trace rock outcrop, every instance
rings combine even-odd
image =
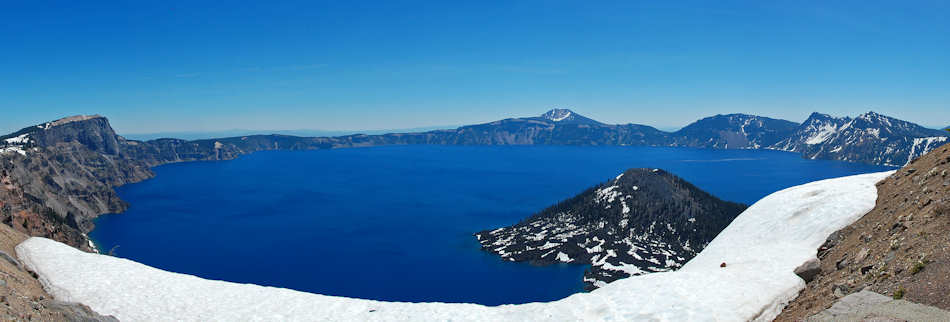
[[[907,301],[894,299],[868,290],[864,290],[845,296],[837,301],[829,308],[804,320],[810,322],[860,321],[877,321],[886,322],[909,321],[950,321],[950,312],[933,307]]]

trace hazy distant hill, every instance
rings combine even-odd
[[[287,130],[255,130],[239,129],[215,131],[187,131],[144,133],[136,133],[132,134],[124,133],[121,135],[129,139],[144,141],[166,138],[173,138],[189,140],[194,140],[255,135],[262,134],[291,135],[289,136],[314,137],[341,136],[359,134],[367,134],[371,135],[402,132],[422,132],[443,129],[456,128],[456,126],[435,126],[431,127],[425,127],[398,129],[362,130],[327,130],[309,129]]]

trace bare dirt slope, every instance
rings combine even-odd
[[[832,235],[818,254],[821,261],[821,272],[780,315],[775,321],[800,321],[828,308],[839,298],[866,289],[882,294],[944,309],[950,309],[950,145],[945,145],[921,157],[878,184],[878,200],[875,208],[853,224]]]

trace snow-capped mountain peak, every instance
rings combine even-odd
[[[560,122],[566,120],[570,120],[575,114],[572,110],[566,109],[555,108],[546,112],[540,116],[541,118],[556,122]]]
[[[873,111],[869,111],[867,112],[862,114],[857,117],[857,119],[861,119],[869,121],[882,121],[886,122],[886,121],[891,118]]]
[[[568,109],[555,108],[544,113],[537,119],[540,119],[558,124],[568,124],[591,125],[603,125],[599,122],[576,113]]]
[[[815,112],[789,137],[769,147],[775,149],[802,153],[804,157],[812,159],[835,159],[849,161],[858,161],[889,165],[902,165],[945,142],[947,134],[936,130],[927,129],[913,123],[897,119],[871,111],[853,118],[845,117],[835,117]]]

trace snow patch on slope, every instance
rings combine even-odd
[[[566,112],[556,117],[552,118],[552,121],[558,122],[563,120],[569,117],[573,113],[569,112]]]
[[[837,126],[832,123],[828,123],[820,125],[822,126],[817,129],[817,132],[813,135],[805,140],[805,143],[810,145],[819,144],[824,142],[837,132]]]
[[[914,138],[908,157],[907,164],[924,154],[936,148],[948,139],[948,137],[926,137],[922,138]]]
[[[0,145],[0,155],[8,153],[18,153],[24,156],[28,155],[24,146],[32,142],[32,140],[29,136],[29,133],[25,133],[18,136],[4,139]]]
[[[704,320],[729,321],[772,320],[805,284],[792,270],[815,256],[817,249],[831,233],[853,222],[874,207],[877,194],[875,183],[890,175],[891,171],[818,181],[773,193],[754,204],[739,216],[697,256],[678,271],[648,274],[615,281],[589,293],[576,294],[554,302],[489,307],[474,304],[418,303],[383,302],[321,295],[271,287],[215,281],[156,269],[128,260],[83,252],[49,239],[33,237],[16,246],[16,252],[26,266],[37,273],[42,284],[58,300],[84,303],[101,314],[113,315],[122,321],[163,320],[199,321],[210,320],[312,320],[316,317],[328,320],[379,321],[402,320],[511,321],[538,320],[636,320],[675,321]],[[729,264],[724,268],[719,267],[721,262]]]
[[[10,138],[3,140],[8,144],[12,144],[21,145],[30,143],[29,133],[25,133],[15,137]]]
[[[0,155],[8,153],[18,153],[24,156],[28,155],[27,154],[26,150],[23,149],[17,146],[10,146],[12,147],[8,147],[0,148]]]

